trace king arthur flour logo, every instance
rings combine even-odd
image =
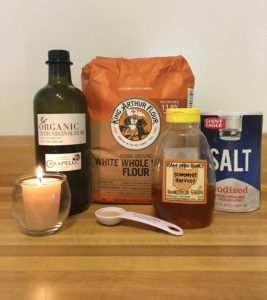
[[[160,116],[155,106],[146,100],[139,98],[131,98],[120,102],[114,110],[110,121],[111,129],[114,139],[122,146],[128,149],[135,150],[140,150],[146,148],[152,144],[157,138],[160,132],[161,124]]]

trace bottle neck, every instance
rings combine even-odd
[[[200,126],[200,124],[198,123],[169,123],[168,121],[167,126],[168,128],[172,130],[186,132],[184,131],[199,130]]]
[[[54,63],[49,63],[49,70],[48,83],[51,84],[57,84],[72,85],[71,77],[70,64]]]

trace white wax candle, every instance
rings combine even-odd
[[[25,217],[25,222],[28,227],[33,230],[42,230],[53,227],[56,223],[58,218],[60,198],[61,186],[62,181],[56,178],[51,177],[46,177],[42,178],[28,179],[22,182],[23,194],[24,209]]]

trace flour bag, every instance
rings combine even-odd
[[[187,61],[181,56],[161,57],[131,59],[119,58],[97,57],[83,67],[82,72],[82,88],[87,97],[91,126],[90,138],[91,142],[90,156],[91,160],[91,179],[92,201],[96,202],[113,203],[151,203],[151,168],[153,161],[153,155],[159,137],[165,126],[165,110],[170,107],[191,107],[193,99],[194,76]]]

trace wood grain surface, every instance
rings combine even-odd
[[[226,213],[215,211],[212,225],[203,229],[185,230],[184,237],[176,237],[147,226],[124,220],[120,225],[109,227],[98,224],[94,217],[94,211],[104,205],[92,204],[86,212],[69,218],[60,231],[53,235],[44,237],[31,237],[21,233],[12,218],[11,209],[11,198],[12,186],[16,177],[33,171],[34,162],[33,155],[33,137],[0,137],[0,300],[13,299],[31,300],[78,299],[231,299],[267,299],[267,134],[264,134],[262,149],[262,201],[260,210],[249,213]],[[149,205],[120,205],[127,209],[153,215],[153,208]]]

